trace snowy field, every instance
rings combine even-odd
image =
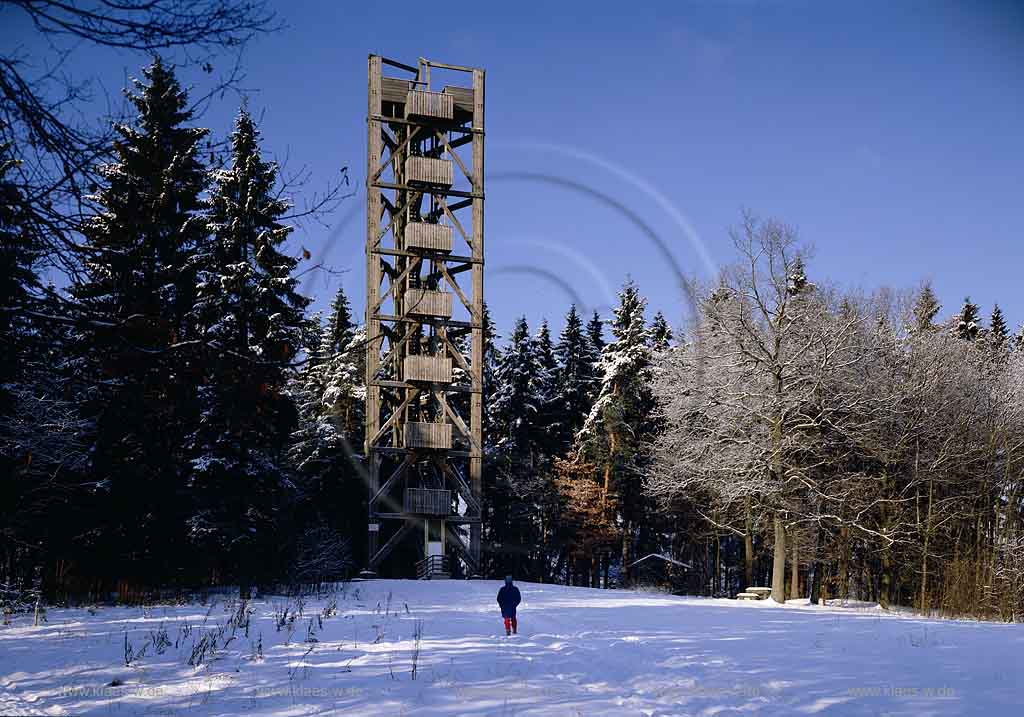
[[[521,583],[520,635],[505,639],[495,601],[498,581],[380,581],[353,583],[334,598],[309,598],[293,621],[296,602],[270,597],[249,603],[248,634],[236,600],[205,605],[49,610],[48,623],[36,628],[25,615],[0,630],[0,714],[223,715],[639,715],[824,714],[855,715],[1015,715],[1024,713],[1024,626],[929,620],[890,615],[869,607],[812,607],[799,604],[749,603]]]

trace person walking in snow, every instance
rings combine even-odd
[[[521,597],[519,589],[513,585],[513,579],[511,575],[505,576],[505,584],[500,589],[497,595],[497,601],[500,607],[507,636],[511,634],[517,634],[517,629],[516,609],[521,601]]]

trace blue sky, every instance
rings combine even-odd
[[[422,13],[423,4],[382,4],[296,1],[277,7],[286,28],[255,41],[245,57],[250,108],[261,114],[266,148],[294,169],[308,165],[314,190],[347,165],[357,194],[327,220],[332,227],[309,224],[294,239],[345,274],[318,277],[306,287],[324,305],[340,279],[362,310],[366,54],[373,52],[414,63],[418,56],[487,69],[487,299],[503,333],[518,313],[559,324],[572,295],[604,312],[627,274],[672,322],[687,311],[671,267],[655,244],[622,213],[593,198],[595,191],[627,206],[667,245],[683,271],[703,276],[733,258],[727,232],[745,208],[792,223],[817,250],[808,275],[860,288],[912,287],[931,279],[948,315],[970,294],[986,316],[997,301],[1015,327],[1024,320],[1024,131],[1024,6],[1018,3],[797,3],[750,2],[596,3],[494,3],[458,20]],[[113,91],[145,61],[135,55],[80,48],[74,66],[77,77],[95,77]],[[27,25],[10,8],[0,13],[5,48],[16,43],[31,53],[40,46]],[[202,119],[217,132],[227,131],[238,100],[228,96]],[[548,268],[558,280],[525,269]]]

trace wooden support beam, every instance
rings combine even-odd
[[[470,574],[478,573],[480,569],[479,565],[471,554],[470,547],[464,543],[462,538],[451,524],[456,521],[446,521],[445,527],[450,541],[453,545],[466,564]]]
[[[428,60],[424,58],[419,58],[422,63],[428,66],[450,70],[470,73],[475,73],[483,71],[473,68],[464,66],[449,64]]]
[[[405,522],[377,552],[370,558],[369,563],[370,568],[375,569],[379,564],[398,544],[412,529],[416,521],[412,518],[408,518],[403,514],[392,514],[401,517],[406,518]],[[384,518],[389,516],[389,514],[378,514],[376,517]]]
[[[370,437],[379,430],[380,416],[380,389],[370,386],[379,369],[379,352],[382,341],[380,322],[368,308],[375,304],[380,288],[380,257],[367,250],[366,259],[366,343],[365,382],[367,386],[364,454],[367,458],[368,487],[371,495],[376,493],[379,487],[380,457],[376,452]],[[371,55],[368,60],[368,119],[367,179],[375,169],[381,154],[381,138],[378,125],[371,119],[381,113],[381,57]],[[381,190],[367,181],[366,189],[367,193],[366,239],[368,248],[375,243],[382,209]],[[368,529],[367,540],[369,563],[377,550],[379,535],[376,529]]]
[[[417,120],[412,120],[401,118],[378,115],[369,117],[374,121],[381,122],[385,122],[392,125],[407,125],[422,126],[424,122]],[[483,134],[483,130],[477,128],[460,125],[452,125],[447,127],[447,131],[452,132],[463,132],[471,135],[478,134]]]
[[[405,250],[378,248],[373,250],[373,253],[389,256],[410,257],[422,257],[424,253]],[[457,263],[471,265],[479,262],[471,256],[452,255],[445,255],[444,260],[450,263]]]
[[[480,504],[475,496],[473,496],[471,488],[464,480],[451,466],[447,461],[442,458],[437,458],[435,463],[441,472],[449,478],[454,483],[457,490],[462,496],[469,509],[468,515],[475,515],[479,516],[482,512]]]
[[[440,206],[449,220],[465,241],[472,251],[473,240],[467,233],[459,220],[452,211],[443,197],[437,199]]]
[[[391,189],[409,192],[410,191],[417,191],[426,194],[430,194],[434,196],[454,196],[475,199],[483,199],[483,197],[472,192],[447,188],[440,185],[436,185],[427,187],[413,186],[405,184],[398,184],[390,182],[375,181],[370,183],[373,187],[381,189]]]
[[[371,440],[369,445],[375,446],[387,430],[393,427],[402,413],[420,392],[418,387],[410,386],[407,388],[410,392],[403,400],[399,407],[385,422],[378,430]]]
[[[450,148],[454,149],[472,142],[472,134],[466,134],[461,137],[450,141]]]
[[[379,499],[386,494],[393,484],[397,480],[403,475],[415,459],[415,454],[410,452],[401,462],[395,470],[371,499],[369,507],[371,513],[375,512],[373,507]]]
[[[435,129],[435,135],[441,141],[441,145],[444,149],[455,161],[464,175],[471,185],[474,184],[473,177],[467,169],[458,154],[454,152],[454,150],[449,143],[446,135],[438,130]]]
[[[402,454],[406,453],[410,450],[404,447],[378,446],[375,450],[383,454]],[[470,451],[450,449],[443,451],[445,456],[449,458],[470,458]],[[429,451],[421,450],[420,453],[429,453]]]
[[[475,392],[472,386],[449,383],[429,383],[428,385],[432,387],[446,392],[470,394]],[[402,389],[413,387],[415,384],[401,381],[377,380],[374,385],[387,388]]]
[[[459,524],[466,524],[481,523],[480,517],[466,516],[462,516],[455,514],[445,516],[438,516],[448,523]],[[402,512],[391,512],[389,513],[377,513],[374,517],[383,520],[416,520],[418,516]]]
[[[413,140],[422,128],[420,127],[414,127],[407,135],[403,141],[399,143],[397,148],[391,152],[389,156],[385,157],[384,162],[378,162],[378,166],[372,177],[371,182],[376,182],[392,162],[395,156],[407,151]]]
[[[446,334],[440,337],[446,348],[449,354],[464,371],[472,376],[472,370],[465,358],[455,345],[451,342]],[[474,390],[478,387],[474,386]]]
[[[414,270],[418,269],[422,261],[422,257],[413,255],[404,270],[396,277],[391,280],[387,289],[384,294],[379,296],[377,305],[374,307],[374,311],[378,312],[381,306],[389,297],[394,295],[395,290]]]
[[[475,303],[466,297],[461,288],[449,272],[447,266],[443,263],[438,263],[438,269],[458,297],[464,306],[470,313],[471,323],[478,323],[481,319],[477,314]]]
[[[432,326],[438,326],[457,327],[471,329],[480,328],[480,325],[475,323],[448,319],[442,317],[420,316],[413,318],[388,314],[378,314],[376,318],[381,321],[387,321],[401,323],[428,324]]]
[[[484,343],[482,316],[484,289],[483,261],[484,257],[484,178],[485,174],[484,151],[484,119],[485,75],[483,69],[474,69],[472,73],[473,99],[473,112],[472,127],[481,131],[474,132],[472,143],[473,178],[472,189],[472,254],[479,262],[472,267],[472,295],[481,321],[476,321],[472,331],[471,346],[474,387],[482,387]],[[482,463],[483,459],[482,440],[483,398],[481,392],[470,396],[470,427],[474,440],[469,461],[470,486],[473,495],[482,503]],[[470,553],[479,566],[482,548],[482,525],[472,524],[470,530]]]
[[[440,405],[445,413],[464,436],[468,438],[475,452],[483,452],[478,443],[478,440],[456,411],[452,409],[443,393],[438,391],[432,391],[433,395]]]
[[[381,57],[377,57],[378,62],[386,65],[407,71],[419,76],[419,69],[389,58]],[[371,56],[372,58],[376,56]]]
[[[397,340],[391,339],[389,342],[389,348],[380,362],[380,367],[385,368],[391,365],[397,373],[398,367],[398,361],[400,349],[409,342],[414,332],[412,329],[407,329]],[[393,334],[397,336],[397,332],[389,332]]]

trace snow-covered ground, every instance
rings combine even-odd
[[[331,614],[330,599],[307,599],[300,617],[278,630],[278,615],[297,604],[273,597],[252,601],[249,630],[229,624],[238,602],[145,608],[50,609],[46,625],[34,627],[25,615],[0,631],[0,714],[231,715],[722,715],[745,713],[875,715],[1017,715],[1024,709],[1024,626],[930,620],[891,615],[870,607],[818,607],[677,597],[521,583],[520,635],[506,640],[495,603],[497,581],[380,581],[353,583],[336,598],[337,614]],[[187,664],[195,649],[218,638],[197,667]],[[417,626],[423,627],[415,676],[413,670]],[[125,635],[131,652],[145,652],[125,666]]]

